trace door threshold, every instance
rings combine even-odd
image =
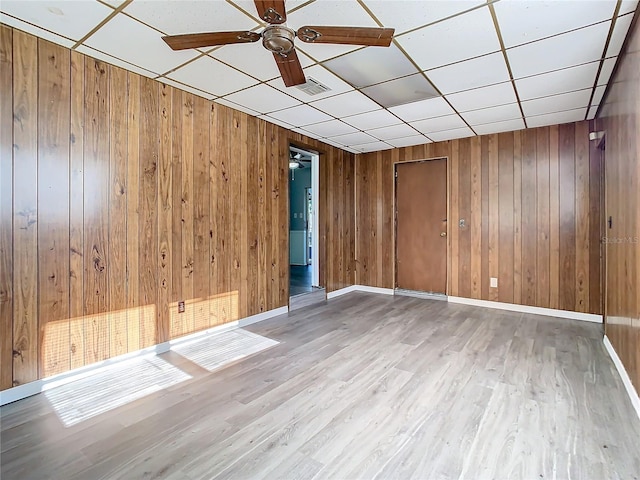
[[[445,294],[419,291],[403,289],[396,288],[394,291],[394,295],[407,296],[435,300],[448,301],[448,296]]]

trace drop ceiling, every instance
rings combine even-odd
[[[379,26],[396,28],[391,48],[297,43],[296,48],[305,74],[331,89],[311,97],[296,87],[285,88],[272,56],[258,43],[179,51],[173,51],[160,39],[164,35],[212,31],[260,30],[266,25],[258,19],[252,0],[130,0],[53,0],[49,1],[1,0],[0,22],[75,50],[353,152],[365,152],[594,118],[637,7],[638,0],[494,0],[484,1],[460,0],[287,0],[287,24],[293,28],[305,25]]]

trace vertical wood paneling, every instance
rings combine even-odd
[[[19,385],[38,379],[38,365],[39,347],[38,340],[38,321],[37,220],[37,197],[38,183],[37,170],[38,126],[37,74],[38,66],[37,39],[14,29],[13,34],[13,139],[13,232],[14,306],[13,310],[13,385]]]
[[[589,301],[590,287],[589,289],[590,234],[592,220],[591,216],[589,184],[590,180],[589,141],[589,126],[587,122],[583,122],[576,125],[575,134],[575,221],[576,242],[575,249],[576,254],[575,289],[575,310],[581,312],[589,312],[590,308]]]
[[[127,262],[126,229],[128,187],[127,182],[127,109],[128,104],[127,93],[127,72],[121,68],[110,67],[109,83],[110,101],[110,117],[109,202],[108,240],[109,246],[109,263],[107,268],[109,288],[109,310],[116,313],[109,315],[110,341],[109,356],[121,355],[128,352],[127,323],[127,316],[121,314],[127,307],[126,294],[126,274]]]
[[[555,309],[559,308],[559,284],[560,280],[559,275],[559,250],[560,234],[559,211],[560,186],[559,177],[559,133],[558,126],[550,126],[549,131],[549,191],[550,195],[549,200],[549,307]],[[599,262],[597,265],[599,271]],[[589,208],[593,208],[592,204]]]
[[[550,200],[549,171],[549,131],[548,126],[536,129],[537,138],[536,151],[536,206],[537,228],[536,237],[537,241],[536,254],[536,295],[537,305],[544,307],[549,307],[549,275],[550,261],[549,252],[550,220],[549,216]]]
[[[602,302],[602,281],[600,268],[601,262],[601,239],[603,235],[602,228],[604,224],[604,212],[602,208],[604,203],[603,186],[603,172],[601,158],[601,151],[595,143],[590,141],[589,164],[589,203],[590,207],[589,250],[589,313],[596,313],[600,310]],[[597,127],[593,120],[590,125],[590,131],[596,131]]]
[[[69,303],[70,327],[70,369],[82,367],[85,363],[84,297],[84,204],[83,200],[84,192],[84,110],[85,90],[84,86],[85,66],[85,56],[76,52],[71,52],[70,87],[71,99],[70,116],[70,146],[69,155],[70,159],[69,220],[69,270],[70,284]]]
[[[13,207],[13,163],[12,159],[13,129],[13,82],[12,75],[13,71],[12,32],[10,28],[0,25],[0,91],[4,92],[0,96],[0,390],[12,387],[13,375],[13,326],[12,322],[13,314]]]
[[[459,277],[458,279],[460,249],[459,244],[460,230],[458,222],[461,217],[460,213],[459,192],[459,166],[460,161],[458,143],[458,139],[452,142],[451,154],[448,160],[448,167],[451,187],[450,188],[449,214],[451,217],[451,225],[449,229],[451,236],[449,246],[451,253],[448,263],[449,276],[449,289],[448,294],[454,296],[459,296]]]
[[[209,128],[209,107],[208,102],[199,97],[194,97],[194,113],[193,117],[194,125],[193,156],[193,192],[194,220],[193,273],[194,297],[200,301],[196,305],[194,316],[194,330],[200,330],[205,329],[210,325],[208,300],[209,296],[209,254],[210,236],[209,219],[210,215],[209,208]]]
[[[471,192],[470,221],[469,226],[470,230],[471,252],[471,269],[470,273],[471,291],[471,298],[481,299],[481,265],[482,243],[482,233],[481,226],[482,222],[481,173],[481,140],[479,137],[471,138],[471,149],[470,153],[471,163]]]
[[[459,198],[458,203],[459,213],[457,218],[465,219],[465,228],[459,228],[454,220],[454,230],[456,226],[459,233],[458,244],[458,295],[467,298],[471,297],[471,230],[470,226],[471,216],[471,142],[469,138],[458,141],[459,148],[458,155],[459,159],[458,166],[458,183],[459,187],[458,192]],[[452,270],[454,263],[452,258]]]
[[[193,180],[194,176],[193,163],[194,154],[193,137],[194,126],[193,119],[194,110],[193,95],[181,91],[182,105],[181,114],[182,118],[181,175],[181,223],[180,228],[182,235],[181,266],[181,291],[182,295],[177,301],[186,301],[194,298],[193,268],[194,264],[194,203]],[[194,316],[195,308],[191,302],[189,305],[185,305],[185,312],[175,316],[175,323],[172,327],[174,337],[190,333],[195,330]]]
[[[41,349],[39,369],[42,375],[49,376],[69,370],[70,366],[69,321],[69,157],[70,117],[70,53],[68,49],[43,41],[38,44],[38,123],[38,212],[37,216],[38,230],[38,275],[39,291],[38,300],[39,342]]]
[[[320,221],[320,279],[329,291],[355,283],[355,156],[236,111],[2,26],[0,30],[0,226],[0,389],[78,367],[248,315],[284,306],[288,300],[288,148],[291,141],[321,153]],[[392,275],[391,254],[380,243],[380,238],[392,239],[390,213],[382,200],[373,203],[375,233],[369,240],[369,249],[375,253],[377,282]],[[393,190],[376,171],[376,195],[390,197]],[[186,301],[186,313],[177,314],[177,301]],[[331,190],[331,211],[327,215],[328,197],[326,189]]]
[[[482,137],[481,150],[481,209],[482,213],[481,236],[481,298],[485,299],[489,299],[489,279],[490,275],[489,268],[489,223],[487,220],[489,216],[489,136]]]
[[[500,264],[500,240],[499,236],[500,228],[499,201],[499,152],[498,135],[488,135],[488,157],[489,167],[488,172],[489,180],[488,191],[489,210],[488,214],[489,232],[489,244],[488,248],[489,262],[489,277],[499,278]],[[489,287],[489,300],[498,300],[498,290],[501,286],[498,282],[498,289]]]
[[[521,136],[522,142],[522,167],[521,171],[522,177],[521,191],[522,215],[522,303],[526,305],[537,305],[536,295],[537,291],[536,285],[537,273],[537,213],[536,209],[537,199],[536,136],[536,131],[532,129],[522,132]]]
[[[503,133],[498,135],[498,201],[499,223],[499,243],[498,300],[502,302],[514,303],[514,206],[514,135],[510,133]]]
[[[85,64],[85,99],[84,206],[84,284],[85,318],[84,322],[85,340],[85,363],[92,363],[103,360],[109,357],[110,334],[107,315],[109,311],[108,276],[108,248],[109,174],[109,94],[108,65],[96,60],[87,60]]]
[[[146,78],[141,78],[140,91],[140,112],[139,135],[141,155],[139,161],[140,170],[139,177],[140,192],[139,215],[139,291],[141,306],[154,308],[150,320],[146,314],[141,315],[140,332],[140,348],[145,348],[156,343],[157,293],[158,275],[159,277],[157,256],[158,248],[158,207],[157,203],[158,187],[159,133],[159,83]]]
[[[159,165],[158,172],[158,271],[157,336],[158,342],[165,342],[171,338],[170,315],[170,305],[172,300],[173,282],[172,272],[174,251],[173,240],[173,176],[173,135],[174,131],[173,112],[173,89],[163,84],[160,86],[159,107],[160,131]]]
[[[559,250],[560,286],[560,295],[559,308],[572,311],[575,307],[575,284],[576,278],[575,274],[576,244],[575,223],[575,206],[576,202],[575,193],[575,124],[567,124],[559,126],[559,141],[560,157],[559,174],[560,196],[559,200],[560,218],[560,246]]]
[[[127,306],[127,331],[128,352],[140,349],[140,326],[143,320],[142,312],[138,309],[140,305],[139,272],[139,231],[140,179],[140,141],[139,137],[140,131],[140,77],[129,73],[128,78],[127,160],[127,230],[126,234],[127,244],[127,275],[126,284]]]
[[[522,132],[518,131],[513,133],[513,211],[514,231],[513,242],[514,240],[513,277],[513,303],[518,304],[522,304],[522,141]]]

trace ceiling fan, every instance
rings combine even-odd
[[[370,46],[389,46],[394,32],[394,28],[349,27],[335,26],[304,26],[295,31],[285,25],[286,17],[285,0],[254,0],[259,16],[269,25],[260,32],[246,31],[212,32],[164,36],[163,40],[174,50],[256,42],[261,38],[263,46],[273,54],[284,82],[287,87],[304,84],[306,79],[294,47],[295,38],[307,43],[317,43],[340,44]]]

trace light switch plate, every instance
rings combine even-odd
[[[491,277],[490,280],[490,287],[493,288],[497,288],[498,286],[498,279],[495,277]]]

